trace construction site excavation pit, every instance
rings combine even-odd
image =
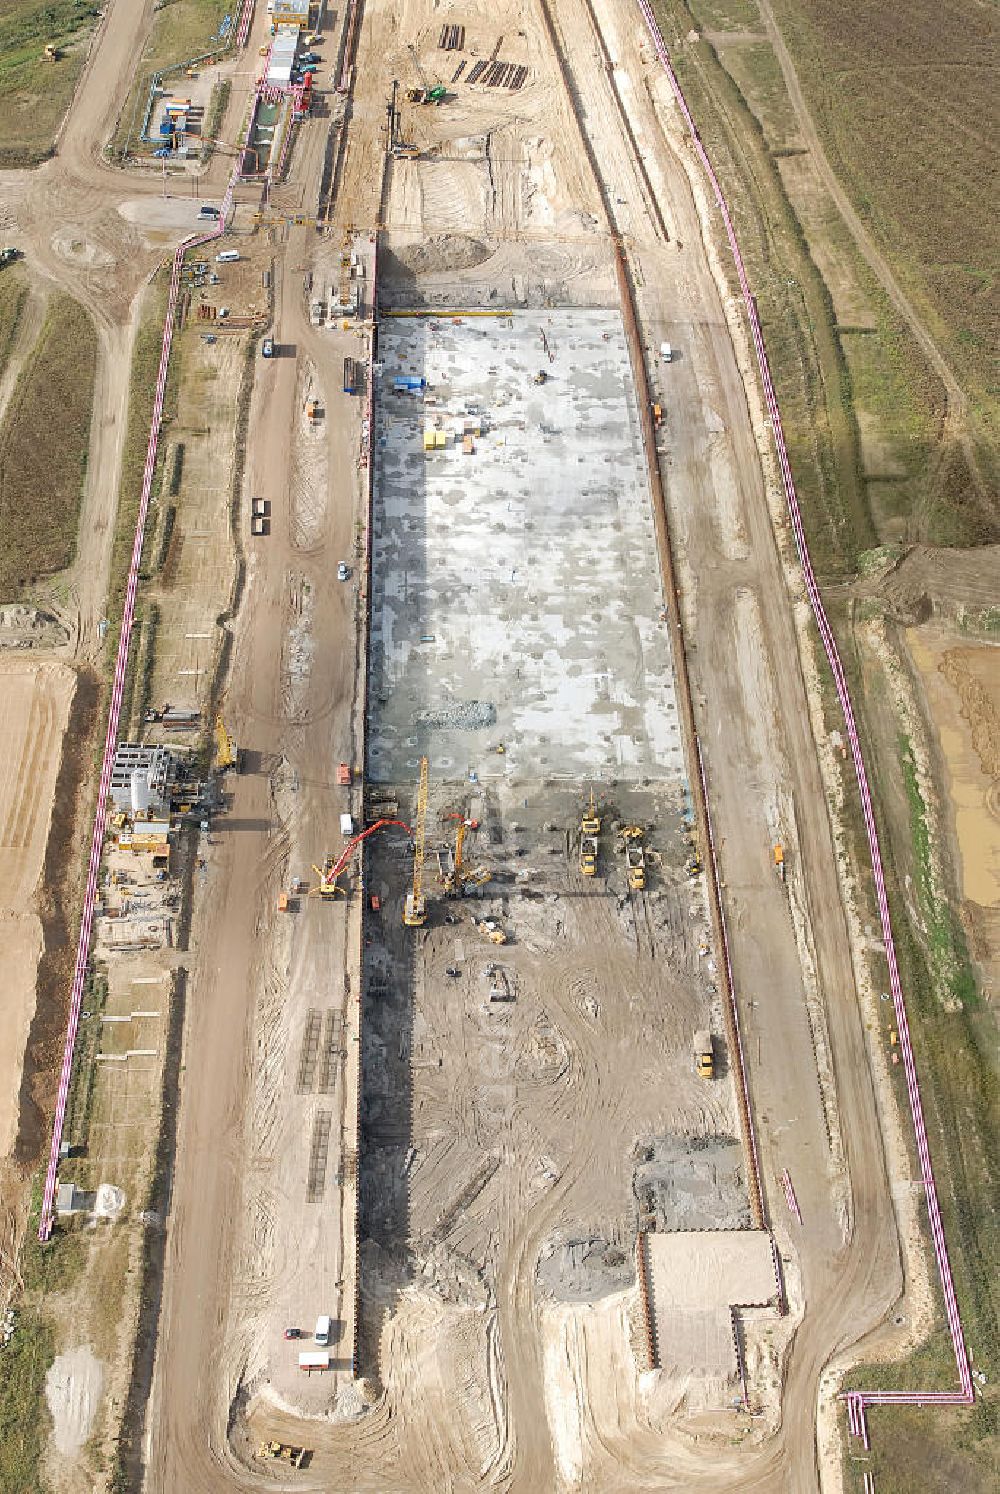
[[[379,325],[375,441],[369,779],[388,783],[412,779],[426,753],[432,775],[450,778],[678,780],[684,772],[671,659],[639,419],[621,316],[613,311],[549,311],[383,319]]]
[[[465,1348],[499,1338],[521,1384],[558,1315],[618,1297],[632,1330],[642,1317],[636,1238],[653,1230],[722,1229],[738,1242],[749,1219],[742,1149],[680,725],[642,434],[622,320],[615,310],[382,315],[376,357],[366,824],[396,818],[418,832],[422,759],[427,759],[421,923],[403,926],[415,863],[413,839],[393,828],[368,840],[364,861],[361,1123],[359,1156],[360,1368],[381,1373],[431,1322],[441,1354],[458,1352],[468,1378],[454,1393],[471,1418],[488,1398],[488,1368]],[[715,1061],[711,1078],[697,1072],[707,1033]],[[642,845],[643,879],[631,880],[628,851]],[[719,1394],[730,1405],[733,1378],[727,1366]]]

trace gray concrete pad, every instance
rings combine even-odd
[[[380,323],[376,404],[369,777],[385,783],[412,779],[425,751],[437,777],[663,780],[684,777],[682,747],[644,454],[623,326],[617,312],[558,310],[493,317],[386,319]],[[425,389],[400,393],[394,380],[406,376],[426,379]],[[425,452],[424,434],[443,430],[446,446]],[[462,448],[465,430],[479,423],[471,454]]]

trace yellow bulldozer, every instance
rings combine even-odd
[[[258,1450],[258,1457],[263,1460],[277,1460],[286,1461],[296,1468],[301,1468],[310,1454],[310,1450],[305,1448],[281,1443],[274,1440],[270,1440],[261,1444]]]

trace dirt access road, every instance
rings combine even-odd
[[[232,779],[230,812],[220,823],[194,928],[194,967],[177,1149],[177,1171],[146,1459],[146,1486],[152,1490],[219,1489],[222,1464],[228,1465],[227,1486],[245,1486],[226,1445],[225,1410],[237,1387],[259,1367],[274,1381],[297,1374],[297,1345],[281,1338],[284,1323],[309,1325],[321,1310],[346,1323],[353,1303],[353,1211],[348,1188],[311,1210],[302,1206],[303,1156],[316,1106],[309,1096],[289,1095],[282,1083],[287,1063],[294,1063],[309,1008],[331,1005],[344,1023],[346,951],[358,945],[356,910],[301,897],[290,914],[276,915],[277,894],[294,874],[316,883],[311,868],[325,859],[346,795],[336,784],[336,764],[354,760],[357,581],[338,582],[337,561],[351,559],[361,486],[356,460],[360,436],[360,404],[339,392],[343,355],[363,356],[356,334],[309,326],[303,277],[315,232],[298,227],[274,245],[274,360],[258,363],[251,405],[242,526],[247,534],[250,497],[263,496],[270,505],[270,533],[248,544],[246,588],[237,621],[225,709],[227,722],[247,754],[247,771]],[[284,198],[318,191],[328,120],[305,122],[297,136],[294,175]],[[329,1169],[339,1172],[356,1097],[340,1084]],[[319,399],[325,415],[314,428],[303,413],[306,397]]]
[[[760,1447],[693,1446],[681,1423],[655,1429],[637,1398],[625,1409],[580,1342],[577,1380],[588,1428],[583,1487],[814,1488],[817,1477],[816,1400],[822,1366],[881,1318],[900,1286],[898,1250],[861,1025],[831,839],[795,636],[741,373],[707,255],[676,115],[649,63],[638,13],[608,0],[581,26],[579,9],[559,0],[551,6],[557,37],[601,172],[611,223],[581,176],[582,152],[542,18],[533,6],[503,16],[504,34],[523,28],[530,64],[544,75],[552,131],[576,164],[572,207],[593,213],[595,240],[624,229],[648,347],[669,336],[680,358],[655,376],[668,410],[664,454],[710,784],[750,1047],[750,1084],[761,1126],[767,1199],[789,1267],[792,1307],[805,1313],[786,1369],[783,1428]],[[264,777],[255,772],[238,782],[205,910],[188,1042],[167,1286],[149,1445],[148,1486],[159,1491],[258,1487],[263,1479],[237,1467],[228,1440],[232,1395],[264,1373],[238,1317],[259,1314],[273,1280],[234,1247],[233,1202],[246,1194],[242,1173],[260,1119],[246,1113],[252,1070],[271,1056],[268,1032],[255,1028],[252,1013],[264,961],[280,997],[284,968],[270,912],[291,821],[273,810]],[[333,812],[327,778],[349,720],[347,675],[309,680],[303,726],[283,713],[281,689],[288,569],[313,575],[311,557],[283,553],[288,432],[296,417],[289,368],[280,371],[251,433],[250,463],[277,506],[274,542],[260,557],[237,628],[231,707],[236,729],[265,759],[281,751],[309,787],[316,848]],[[403,1354],[398,1376],[368,1417],[333,1427],[270,1411],[253,1425],[317,1449],[313,1467],[295,1480],[301,1488],[483,1487],[468,1467],[455,1469],[418,1400],[429,1360]],[[503,1340],[492,1347],[504,1448],[488,1474],[494,1487],[552,1488],[556,1472],[532,1310],[532,1282],[541,1236],[531,1228],[513,1246]],[[365,14],[349,143],[376,140],[390,80],[411,36],[423,43],[442,18],[415,2],[391,13],[374,3]],[[419,164],[398,173],[406,204],[390,204],[391,220],[434,234],[455,229],[442,214],[442,198],[404,180]],[[347,619],[332,600],[313,625],[328,669],[348,669]],[[316,547],[327,575],[349,509],[342,479]],[[524,236],[525,181],[537,190],[538,166],[505,187],[506,231]],[[768,867],[771,838],[782,832],[793,862],[790,906]],[[288,289],[279,311],[278,341],[304,339],[301,300]],[[793,1237],[776,1175],[788,1166],[799,1191],[804,1223]],[[359,203],[373,203],[372,152],[353,150]],[[551,159],[543,180],[550,208],[565,211],[567,196]],[[284,250],[285,286],[306,266],[300,238]],[[836,1093],[817,1079],[814,1049],[826,1042]],[[488,54],[501,18],[475,10],[461,19],[482,25]],[[314,968],[326,978],[337,968],[344,931]],[[346,221],[361,221],[353,199],[336,205]],[[482,299],[498,286],[485,269],[477,285]],[[441,1378],[439,1415],[447,1416],[447,1377]],[[273,1221],[261,1211],[259,1233],[273,1233]],[[606,44],[612,66],[593,66]]]
[[[183,235],[196,227],[198,203],[188,182],[171,187],[178,199],[164,215],[163,183],[146,173],[126,173],[107,164],[100,151],[110,137],[153,18],[154,1],[109,0],[54,157],[35,170],[0,173],[6,207],[13,221],[8,236],[23,252],[33,287],[58,286],[83,303],[94,319],[99,339],[90,446],[80,519],[77,555],[69,572],[64,618],[72,632],[75,658],[93,663],[101,647],[96,625],[105,605],[127,412],[132,346],[142,311],[141,293],[150,276]],[[202,197],[221,192],[231,167],[218,153],[199,182]]]

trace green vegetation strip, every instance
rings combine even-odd
[[[57,1234],[49,1246],[41,1247],[35,1237],[41,1202],[40,1182],[35,1190],[26,1238],[20,1261],[23,1289],[17,1302],[14,1332],[8,1344],[0,1346],[0,1489],[5,1494],[48,1494],[48,1486],[42,1476],[41,1468],[50,1421],[44,1397],[45,1378],[56,1354],[53,1297],[68,1290],[79,1279],[88,1255],[87,1241],[76,1229]]]
[[[74,555],[81,497],[89,447],[97,348],[97,332],[87,311],[70,297],[60,294],[53,298],[40,337],[20,377],[9,404],[0,437],[0,531],[5,539],[0,555],[0,599],[17,597],[37,578],[67,567]]]
[[[86,58],[88,37],[100,12],[98,6],[86,0],[4,0],[0,7],[0,169],[35,165],[50,155],[63,117],[71,101]],[[43,56],[46,45],[57,47],[57,59],[51,62]]]
[[[23,274],[15,265],[4,269],[0,269],[0,377],[4,375],[13,348],[27,294],[27,283]]]

